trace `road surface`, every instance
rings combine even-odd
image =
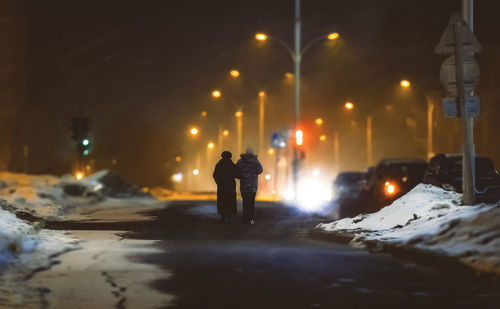
[[[55,223],[48,224],[49,228],[66,230],[83,240],[82,249],[63,255],[60,263],[50,270],[40,272],[30,280],[30,285],[45,293],[40,298],[46,308],[146,308],[151,307],[202,308],[395,308],[500,308],[500,284],[480,280],[469,274],[395,257],[385,253],[371,253],[365,250],[310,238],[308,231],[325,218],[302,213],[294,208],[272,203],[259,203],[256,212],[256,224],[252,226],[241,223],[239,215],[226,225],[219,223],[214,201],[179,201],[148,209],[119,209],[100,211],[90,214],[88,221]]]

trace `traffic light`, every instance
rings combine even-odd
[[[299,129],[297,130],[296,130],[295,134],[295,138],[296,144],[297,146],[301,146],[303,143],[303,131]]]
[[[90,119],[86,117],[82,116],[78,116],[71,119],[71,136],[74,141],[75,139],[77,151],[79,156],[88,156],[91,150],[90,148],[91,144],[89,137],[88,138],[89,132],[89,125]]]

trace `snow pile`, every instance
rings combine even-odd
[[[2,209],[0,209],[0,262],[7,260],[14,254],[23,252],[27,250],[31,249],[36,237],[36,232],[33,226],[19,219],[13,214]]]
[[[484,271],[500,273],[500,204],[494,205],[483,204],[472,206],[460,206],[461,194],[444,190],[431,185],[420,184],[411,191],[388,206],[373,214],[361,215],[354,218],[348,218],[325,224],[319,224],[317,228],[326,231],[353,234],[356,240],[376,240],[433,251],[437,253],[455,257],[462,262]]]

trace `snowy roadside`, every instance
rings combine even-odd
[[[79,247],[79,240],[63,231],[43,230],[44,221],[76,220],[86,218],[86,214],[101,209],[113,209],[121,207],[145,207],[158,204],[157,200],[139,189],[126,183],[110,171],[101,171],[78,181],[71,175],[60,177],[48,175],[31,175],[0,172],[0,307],[20,307],[29,302],[38,303],[46,291],[30,288],[24,283],[35,273],[41,270],[50,268],[55,261],[56,256]]]
[[[49,268],[52,264],[55,256],[67,251],[77,248],[76,240],[63,232],[55,231],[40,230],[34,225],[20,219],[10,212],[0,209],[0,306],[15,306],[29,299],[36,299],[41,291],[34,291],[28,288],[24,285],[24,281],[28,278],[35,272],[41,269]]]
[[[479,271],[500,275],[500,203],[493,205],[480,204],[473,206],[460,206],[461,194],[451,192],[429,185],[420,184],[411,191],[388,206],[373,214],[361,215],[354,218],[347,218],[329,223],[319,224],[316,230],[343,235],[353,235],[353,244],[365,241],[376,241],[404,248],[423,250],[437,255],[450,257]]]

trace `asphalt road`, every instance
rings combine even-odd
[[[172,202],[164,208],[149,210],[142,214],[153,219],[122,222],[70,222],[49,224],[48,228],[74,230],[100,230],[123,231],[120,235],[126,239],[141,240],[158,240],[153,245],[160,250],[147,254],[128,254],[127,259],[137,262],[154,265],[170,275],[164,278],[150,282],[150,288],[174,296],[173,307],[182,308],[400,308],[500,308],[500,287],[498,283],[477,278],[468,272],[462,272],[452,268],[422,264],[416,260],[397,258],[385,253],[371,253],[366,250],[314,239],[309,236],[308,230],[327,219],[302,213],[294,208],[272,203],[259,203],[256,212],[256,224],[252,226],[241,223],[238,216],[229,224],[224,225],[219,222],[214,202],[202,202]],[[122,301],[122,309],[128,303]]]

